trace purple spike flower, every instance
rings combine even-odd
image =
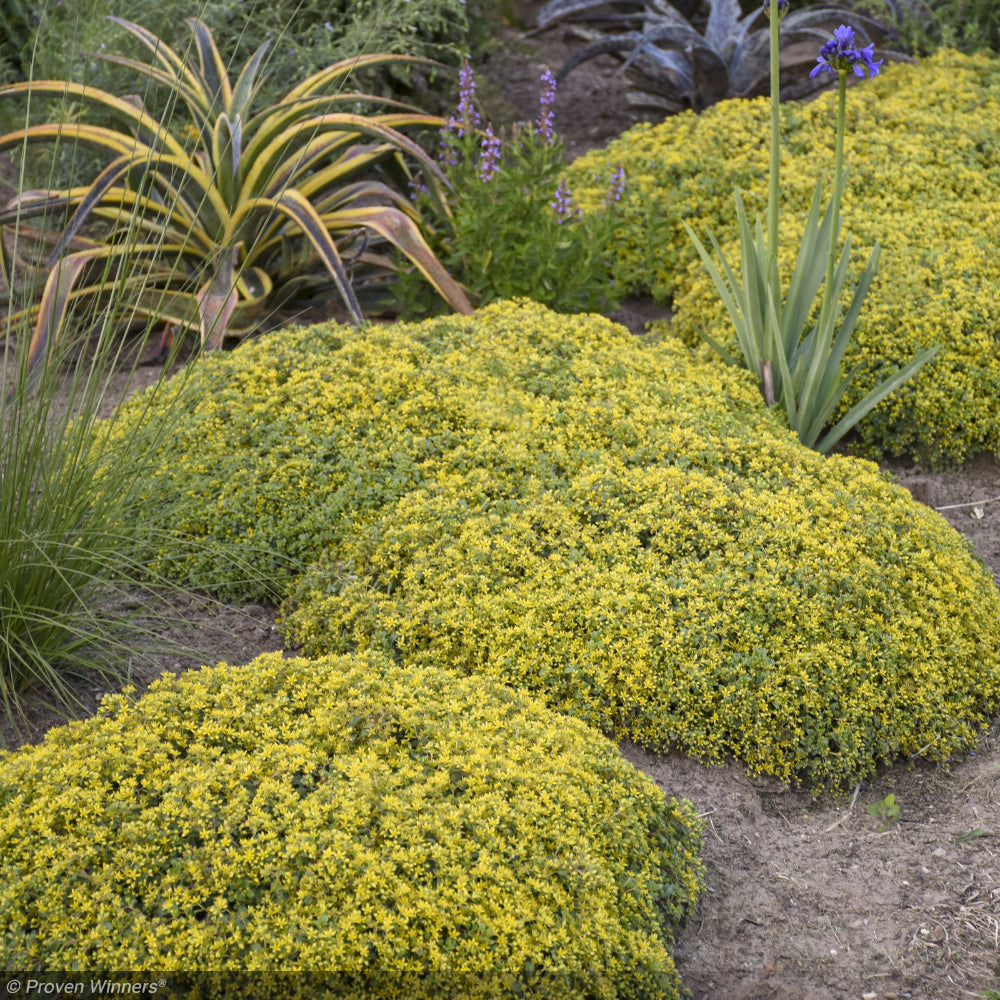
[[[817,64],[810,73],[810,77],[814,77],[823,71],[835,74],[852,70],[858,78],[863,78],[866,68],[870,78],[878,74],[883,61],[875,62],[873,58],[874,48],[873,43],[861,49],[855,47],[854,30],[848,26],[842,25],[834,30],[834,38],[824,44],[817,59]]]
[[[426,193],[427,189],[425,185],[420,178],[420,174],[415,177],[410,179],[408,183],[410,194],[410,200],[415,202],[418,198],[420,194]]]
[[[564,177],[560,182],[555,193],[554,200],[550,203],[550,207],[556,212],[558,224],[561,224],[571,218],[575,214],[577,215],[582,214],[578,208],[574,213],[570,190]]]
[[[451,132],[457,131],[461,136],[460,123],[455,119],[450,117],[440,131],[440,137],[438,159],[439,163],[447,167],[457,166],[458,158],[456,149]]]
[[[491,125],[487,125],[481,145],[481,152],[478,172],[481,180],[485,183],[489,182],[495,174],[499,164],[501,145],[501,141],[493,132]]]
[[[460,137],[464,135],[464,129],[471,126],[479,126],[480,118],[474,106],[475,84],[472,68],[467,58],[459,72],[460,89],[457,122],[454,118],[448,123],[457,125],[457,132]]]
[[[625,174],[624,167],[619,163],[611,176],[609,188],[608,192],[603,202],[604,207],[620,200],[624,193],[625,185]]]
[[[554,138],[553,130],[554,120],[552,105],[555,99],[556,79],[547,67],[541,76],[542,88],[540,96],[540,110],[539,115],[535,123],[537,131],[543,135],[547,144],[552,145]]]
[[[779,16],[779,18],[785,14],[789,5],[789,0],[777,0],[777,5]],[[768,17],[769,19],[771,15],[770,0],[763,0],[763,9]]]

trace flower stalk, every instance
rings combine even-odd
[[[845,313],[842,308],[852,243],[848,234],[838,257],[840,207],[844,186],[844,136],[846,124],[846,85],[848,72],[874,77],[882,64],[873,59],[874,46],[857,47],[852,28],[841,25],[821,48],[812,76],[825,71],[839,76],[833,197],[821,214],[821,182],[817,182],[795,266],[783,294],[779,272],[780,118],[779,40],[781,16],[790,0],[774,0],[775,16],[769,0],[764,2],[770,20],[771,66],[771,145],[766,237],[761,219],[750,225],[739,190],[736,199],[741,248],[742,281],[725,257],[715,236],[708,233],[719,267],[689,225],[684,224],[728,311],[745,367],[758,376],[766,406],[782,405],[788,422],[803,444],[825,453],[876,406],[938,352],[939,345],[920,351],[910,362],[883,380],[824,434],[858,370],[842,375],[841,367],[865,296],[877,272],[880,249],[876,244]],[[702,336],[728,364],[739,363],[724,346],[703,332]],[[813,325],[810,321],[818,298],[820,315]]]
[[[837,237],[840,227],[840,213],[843,184],[844,142],[846,126],[846,103],[847,69],[839,70],[837,125],[835,145],[834,190],[831,203],[832,217],[831,237],[827,258],[827,265],[820,319],[821,327],[827,321],[832,303],[832,294],[836,261]]]
[[[780,26],[782,3],[778,0],[778,16],[773,16],[769,3],[765,3],[769,19],[770,41],[770,121],[771,125],[768,212],[768,234],[770,250],[770,258],[777,272],[780,186]],[[786,8],[788,0],[784,0]]]

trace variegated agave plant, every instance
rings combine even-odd
[[[457,312],[472,312],[468,299],[427,246],[407,197],[403,196],[413,160],[438,198],[447,181],[432,159],[399,128],[444,124],[412,107],[342,90],[347,74],[359,68],[413,57],[373,54],[339,62],[309,77],[272,106],[252,112],[266,45],[259,48],[232,85],[212,34],[201,20],[188,19],[198,63],[188,62],[145,28],[120,18],[110,18],[153,51],[153,64],[113,55],[102,56],[169,87],[191,116],[179,134],[147,113],[138,98],[121,98],[71,82],[39,80],[0,87],[0,95],[66,96],[98,106],[112,124],[36,124],[0,137],[0,149],[47,140],[78,143],[111,155],[111,161],[90,184],[63,191],[26,191],[0,218],[0,223],[15,226],[20,243],[44,247],[41,265],[23,281],[9,252],[1,253],[9,287],[35,288],[35,325],[29,360],[33,365],[62,326],[69,309],[119,295],[136,315],[199,330],[203,345],[219,348],[225,335],[244,335],[276,304],[323,280],[338,293],[355,323],[363,318],[349,271],[361,265],[392,269],[387,257],[376,253],[378,242],[390,242],[404,254]],[[61,212],[69,219],[60,232],[26,226],[24,220]],[[357,112],[375,100],[390,110],[369,116]]]
[[[615,6],[626,10],[611,21],[611,34],[606,13],[593,16],[606,27],[603,31],[577,25],[573,30],[588,42],[565,63],[558,75],[559,81],[583,62],[605,53],[627,54],[624,68],[635,69],[642,89],[631,91],[628,98],[632,104],[656,108],[671,115],[689,107],[699,111],[725,98],[758,96],[767,92],[769,84],[769,30],[763,5],[743,18],[739,0],[707,0],[708,21],[698,22],[693,13],[690,20],[667,0],[628,0]],[[815,61],[815,49],[839,23],[852,26],[863,45],[882,38],[890,30],[875,20],[836,3],[792,11],[781,17],[782,67],[801,63],[805,80]],[[537,22],[541,30],[560,20],[574,15],[587,17],[592,8],[607,8],[606,0],[551,0],[538,11]],[[704,23],[703,33],[694,23]],[[802,96],[794,92],[782,96]]]

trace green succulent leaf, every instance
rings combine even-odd
[[[726,98],[766,94],[769,84],[769,28],[761,7],[743,17],[739,0],[708,0],[709,12],[703,34],[667,0],[648,0],[641,15],[622,14],[616,19],[602,18],[603,32],[581,28],[589,40],[567,60],[557,76],[561,80],[582,63],[609,52],[624,57],[624,69],[635,68],[643,91],[636,91],[636,99],[673,113],[687,107],[701,110]],[[801,55],[803,41],[824,41],[827,32],[842,23],[853,26],[862,45],[890,36],[890,27],[845,5],[831,4],[788,13],[781,21],[781,46],[799,68],[797,83],[808,82],[804,69],[813,65],[814,57]],[[540,9],[535,20],[542,29],[564,18],[587,16],[591,8],[607,6],[594,0],[552,0]]]

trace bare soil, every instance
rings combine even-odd
[[[1000,720],[995,720],[975,753],[951,762],[950,771],[910,760],[890,767],[840,801],[818,800],[768,778],[750,778],[738,763],[710,768],[679,754],[655,755],[626,743],[622,753],[670,794],[689,797],[704,820],[708,889],[676,941],[675,956],[684,982],[695,1000],[957,1000],[1000,990]],[[159,654],[134,661],[129,678],[140,691],[162,671],[180,671],[200,663],[246,663],[262,652],[283,649],[273,607],[224,605],[203,595],[170,596],[175,619],[170,638],[189,647],[190,657]],[[957,472],[933,472],[901,460],[887,465],[918,501],[936,509],[963,535],[1000,581],[1000,461],[984,454]],[[536,115],[539,77],[545,65],[557,72],[575,44],[562,28],[528,36],[511,25],[479,73],[481,95],[495,122],[530,120]],[[625,102],[626,89],[613,56],[592,61],[588,73],[572,73],[556,95],[556,124],[571,157],[603,143],[643,117]],[[19,739],[6,729],[8,745],[36,741],[61,718],[29,698],[29,728]],[[645,318],[665,313],[655,303],[633,301],[616,317],[638,330]],[[105,687],[82,681],[78,690],[86,712],[93,711]],[[898,817],[871,815],[890,793],[896,797]],[[538,3],[522,0],[514,8],[521,22],[530,24]],[[144,382],[155,377],[156,369],[140,369]]]

